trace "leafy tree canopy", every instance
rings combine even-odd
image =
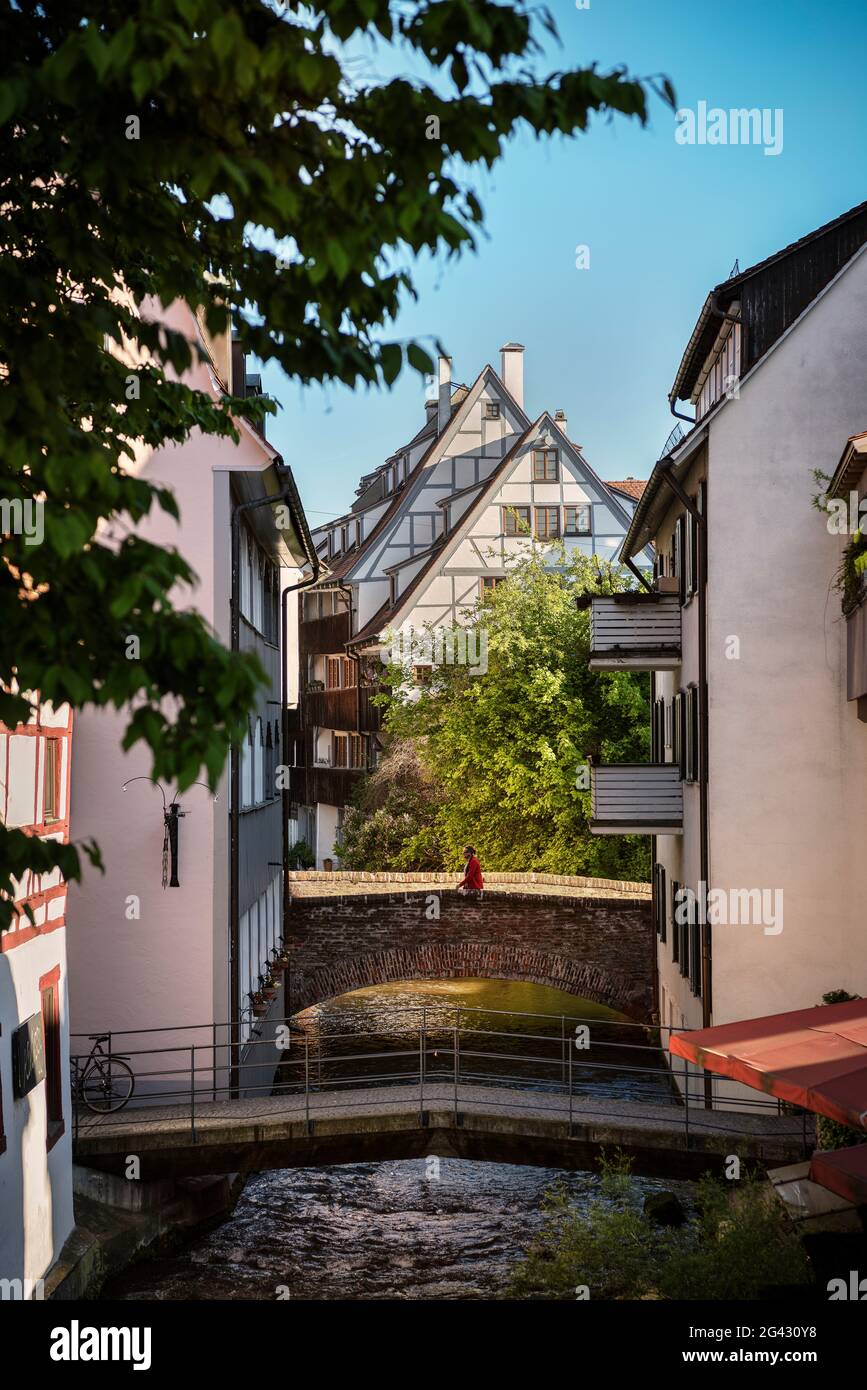
[[[474,164],[495,164],[508,134],[521,122],[538,134],[583,132],[594,111],[646,120],[646,83],[589,68],[533,73],[539,50],[533,26],[554,27],[546,11],[487,0],[332,0],[314,7],[234,0],[7,0],[0,11],[0,113],[3,220],[0,265],[0,449],[3,501],[44,503],[44,540],[32,545],[4,513],[0,578],[0,718],[11,726],[29,714],[29,690],[54,704],[135,706],[125,739],[150,748],[154,775],[188,786],[203,768],[213,785],[254,694],[259,672],[248,659],[232,659],[194,613],[176,611],[168,594],[195,578],[179,554],[131,534],[113,549],[97,540],[99,519],[138,522],[155,506],[174,512],[172,493],[124,470],[134,438],[153,449],[195,431],[232,436],[239,416],[255,417],[263,403],[227,398],[216,402],[177,379],[191,361],[185,338],[136,313],[145,299],[186,302],[217,333],[229,315],[244,322],[245,346],[301,382],[391,383],[406,362],[424,372],[431,366],[424,348],[382,335],[412,284],[409,266],[419,251],[457,253],[471,246],[483,213],[467,179]],[[26,867],[79,873],[76,851],[0,831],[0,895]],[[431,80],[358,81],[345,55],[360,36],[372,37],[385,53],[384,70],[421,61]],[[137,398],[129,399],[126,365],[116,351],[126,342],[148,354]],[[131,630],[141,639],[141,660],[126,660],[124,639]],[[10,920],[10,903],[0,897],[0,925]]]
[[[589,613],[575,601],[585,594],[615,592],[627,587],[625,572],[609,563],[564,549],[527,546],[503,584],[481,598],[465,620],[476,641],[467,648],[468,661],[434,665],[429,682],[416,688],[403,665],[390,666],[387,678],[392,692],[385,725],[398,738],[419,738],[419,754],[444,799],[434,818],[443,865],[460,865],[462,847],[472,843],[488,870],[541,871],[641,879],[649,877],[649,843],[645,837],[598,837],[589,831],[590,803],[587,759],[609,762],[643,761],[648,756],[649,692],[647,677],[627,672],[599,673],[589,670]]]

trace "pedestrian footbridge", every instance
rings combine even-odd
[[[130,1047],[115,1033],[111,1045],[126,1057],[136,1076],[136,1092],[124,1109],[100,1114],[79,1104],[75,1115],[74,1152],[78,1164],[129,1177],[131,1157],[138,1160],[134,1175],[142,1181],[434,1155],[581,1169],[593,1168],[602,1150],[620,1149],[632,1156],[636,1172],[688,1177],[722,1169],[734,1155],[746,1166],[778,1166],[801,1160],[812,1146],[812,1121],[805,1112],[781,1114],[772,1102],[714,1095],[716,1108],[708,1108],[704,1077],[696,1068],[673,1073],[657,1031],[635,1023],[509,1014],[494,1010],[397,1008],[392,1019],[340,1034],[303,1033],[291,1020],[242,1050],[244,1060],[233,1064],[231,1043],[184,1044],[184,1029],[175,1030],[169,1046],[161,1030],[145,1047]]]

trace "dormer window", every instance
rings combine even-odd
[[[349,528],[345,524],[341,529],[341,549],[344,553],[347,551],[349,542]]]
[[[546,448],[533,450],[533,481],[557,481],[559,476],[558,465],[559,451],[555,448]]]
[[[355,545],[357,546],[361,544],[362,534],[362,523],[360,519],[356,519],[355,524]]]
[[[484,419],[495,420],[500,418],[500,403],[496,401],[486,401],[485,406]]]

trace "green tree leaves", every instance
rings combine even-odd
[[[640,879],[649,877],[649,843],[642,837],[596,837],[589,832],[590,794],[580,775],[590,757],[607,761],[640,761],[649,755],[648,679],[629,673],[598,673],[588,670],[589,617],[575,602],[583,594],[627,588],[622,571],[598,559],[528,546],[508,578],[467,615],[467,626],[487,633],[488,672],[474,674],[472,664],[436,665],[430,683],[420,691],[407,686],[407,671],[398,666],[388,669],[392,693],[385,727],[399,740],[418,740],[418,756],[439,791],[439,806],[425,802],[419,820],[407,819],[407,841],[421,824],[434,826],[441,867],[460,864],[463,844],[475,844],[487,869],[581,874]],[[407,868],[404,843],[396,853]],[[361,863],[356,849],[355,867],[372,867]]]
[[[107,545],[106,525],[141,521],[156,506],[176,516],[171,492],[127,471],[133,452],[185,441],[194,432],[233,439],[239,416],[259,423],[269,404],[193,392],[178,379],[193,358],[190,343],[135,307],[183,300],[216,330],[228,314],[244,327],[245,348],[300,382],[392,383],[404,364],[427,373],[431,359],[423,346],[382,341],[404,292],[413,292],[407,253],[468,250],[483,212],[469,185],[472,164],[492,165],[518,121],[539,132],[583,130],[592,110],[646,119],[645,87],[620,72],[531,73],[537,50],[524,4],[484,0],[331,0],[319,9],[254,0],[137,0],[48,0],[5,8],[0,16],[0,135],[3,141],[0,252],[0,496],[43,501],[47,525],[41,545],[4,535],[0,568],[0,684],[59,703],[136,706],[127,737],[150,746],[154,774],[187,783],[202,766],[212,782],[253,697],[258,673],[246,658],[230,656],[195,615],[175,613],[169,594],[193,579],[181,556],[132,538]],[[431,62],[437,81],[361,80],[341,44],[372,32]],[[0,831],[0,898],[12,890],[9,832]],[[25,699],[0,693],[0,716],[12,723],[27,712]],[[34,844],[32,866],[48,853],[74,877],[74,856]],[[132,393],[124,351],[132,344],[142,364]],[[141,659],[126,659],[128,633],[140,638]],[[426,138],[431,114],[441,121],[441,140]]]

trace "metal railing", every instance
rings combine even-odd
[[[136,1076],[136,1092],[124,1110],[96,1115],[75,1104],[73,1141],[103,1125],[147,1125],[157,1118],[187,1122],[193,1142],[204,1114],[223,1119],[237,1102],[268,1098],[267,1116],[304,1119],[309,1130],[315,1119],[339,1108],[382,1106],[382,1090],[402,1088],[400,1103],[417,1104],[420,1125],[426,1124],[426,1105],[448,1098],[457,1122],[462,1100],[501,1110],[531,1110],[568,1122],[570,1134],[578,1112],[611,1119],[658,1115],[678,1120],[688,1149],[692,1129],[715,1130],[734,1136],[751,1130],[737,1125],[738,1116],[756,1113],[789,1117],[791,1124],[774,1126],[773,1136],[800,1138],[808,1154],[808,1112],[744,1093],[746,1088],[713,1075],[713,1106],[707,1106],[704,1072],[668,1055],[664,1041],[673,1028],[619,1021],[456,1006],[405,1005],[388,1008],[388,1021],[416,1014],[418,1019],[391,1032],[383,1024],[384,1009],[376,1010],[377,1027],[356,1027],[346,1032],[310,1033],[289,1019],[268,1020],[269,1036],[233,1043],[230,1023],[106,1032],[106,1053],[130,1037],[172,1036],[157,1046],[119,1048]],[[77,1075],[88,1054],[74,1054],[70,1060]],[[502,1026],[505,1020],[532,1020],[518,1028]],[[549,1028],[528,1032],[540,1018]],[[154,1107],[168,1107],[169,1114],[154,1116]],[[205,1040],[191,1040],[194,1032],[210,1034]]]

